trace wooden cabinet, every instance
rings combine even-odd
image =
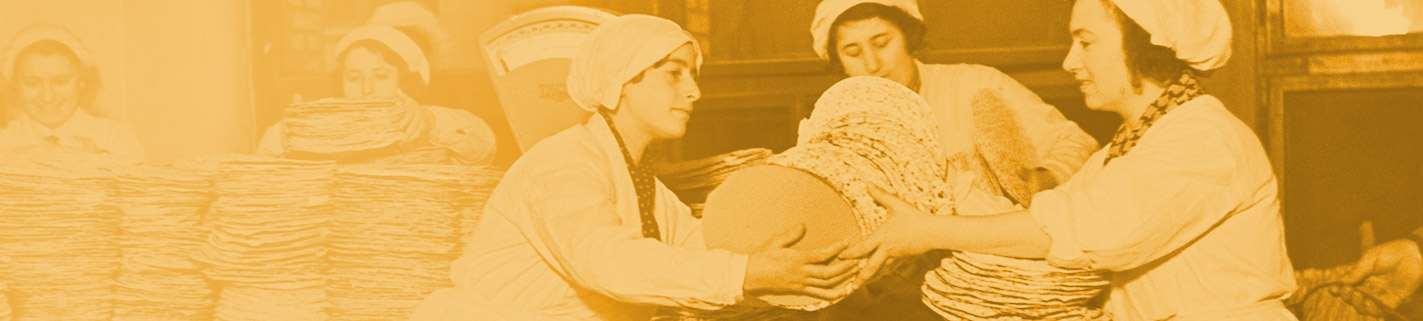
[[[1264,138],[1282,186],[1283,207],[1289,251],[1296,267],[1320,267],[1353,262],[1370,243],[1394,240],[1423,225],[1423,163],[1423,152],[1416,143],[1423,138],[1423,50],[1423,6],[1409,1],[1395,6],[1389,0],[1339,1],[1259,0],[1258,4],[1267,9],[1263,24],[1262,101],[1267,114]],[[1384,9],[1389,11],[1358,17],[1354,11]]]
[[[705,35],[707,60],[699,80],[704,96],[698,104],[686,137],[670,144],[676,158],[697,158],[744,148],[765,147],[778,151],[793,146],[798,122],[809,114],[819,94],[843,77],[829,72],[811,48],[812,39],[809,29],[818,0],[759,1],[755,0],[663,0],[661,8],[682,8],[685,12],[661,12],[657,14],[679,21],[697,35],[701,26],[699,15],[706,14],[709,34]],[[1086,110],[1073,79],[1059,68],[1070,41],[1067,25],[1072,3],[1068,1],[1009,0],[989,2],[960,1],[919,1],[929,30],[923,60],[927,63],[966,63],[983,64],[999,68],[1034,90],[1046,101],[1056,106],[1100,140],[1108,139],[1121,120],[1114,115]]]

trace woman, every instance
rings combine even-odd
[[[929,104],[937,124],[943,153],[948,157],[950,186],[949,195],[956,205],[953,214],[978,214],[1004,212],[1027,206],[1033,192],[1049,188],[1071,176],[1098,145],[1096,141],[1067,119],[1053,106],[1043,103],[1037,95],[1007,75],[989,66],[964,64],[943,65],[922,63],[915,57],[922,52],[927,31],[915,0],[824,0],[818,6],[810,30],[813,37],[813,49],[833,72],[847,76],[877,76],[893,80],[920,94]],[[941,263],[942,253],[932,253],[913,258],[896,269],[902,284],[894,286],[894,278],[883,281],[877,298],[856,300],[888,310],[915,310],[922,319],[938,317],[916,302],[925,272]],[[866,316],[881,313],[871,310]],[[980,100],[980,95],[992,98]]]
[[[955,179],[973,183],[960,184],[953,194],[957,200],[1007,198],[1006,202],[1026,205],[1032,192],[1051,187],[1071,176],[1097,146],[1096,141],[1067,119],[1053,106],[1045,104],[1032,92],[1005,74],[988,66],[963,64],[947,65],[924,64],[915,57],[924,47],[925,28],[915,0],[825,0],[819,4],[811,29],[816,53],[829,64],[830,70],[849,76],[877,76],[894,80],[919,93],[930,103],[939,124],[943,145],[952,163]],[[975,107],[973,101],[983,90],[1001,97],[1004,103],[998,106]]]
[[[336,47],[337,76],[341,86],[342,98],[396,98],[406,105],[415,116],[407,119],[400,148],[432,145],[450,149],[460,164],[487,165],[492,162],[496,147],[493,133],[485,122],[467,111],[421,104],[409,95],[421,92],[430,79],[430,69],[426,54],[420,45],[405,32],[390,26],[368,25],[351,31],[339,41]],[[266,131],[258,147],[259,155],[287,155],[282,139],[285,128],[284,123],[278,123]],[[358,158],[373,158],[381,155],[362,155]]]
[[[642,156],[652,141],[680,137],[700,92],[694,79],[702,58],[696,41],[673,22],[652,16],[628,15],[611,20],[595,29],[572,60],[567,84],[570,96],[583,108],[597,113],[586,122],[543,140],[514,163],[495,190],[463,256],[451,267],[455,288],[434,292],[418,307],[413,320],[649,320],[658,305],[713,310],[739,303],[744,297],[768,294],[801,294],[830,299],[846,295],[832,290],[855,274],[853,260],[819,265],[836,257],[845,244],[809,251],[790,249],[805,229],[792,229],[749,255],[704,248],[699,220],[652,175]]]
[[[71,31],[59,26],[39,23],[24,29],[17,34],[4,53],[3,77],[14,103],[24,113],[8,123],[0,135],[0,149],[37,145],[52,145],[79,148],[97,154],[111,154],[123,162],[138,162],[144,159],[143,148],[134,130],[123,124],[93,115],[95,98],[101,86],[99,72],[89,51]]]
[[[906,206],[893,196],[877,192],[877,198],[895,213],[875,235],[846,251],[849,258],[872,253],[870,267],[889,257],[922,252],[929,249],[948,249],[1045,260],[1053,266],[1113,272],[1104,309],[1116,320],[1294,320],[1281,302],[1296,289],[1285,249],[1276,180],[1258,137],[1215,98],[1201,91],[1195,77],[1221,67],[1229,57],[1231,28],[1224,9],[1217,0],[1076,0],[1070,23],[1074,43],[1062,66],[1079,80],[1088,107],[1117,113],[1127,120],[1108,147],[1095,153],[1080,172],[1055,189],[1037,193],[1029,210],[979,217],[933,216]]]

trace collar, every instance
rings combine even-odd
[[[82,108],[77,108],[74,113],[66,122],[55,128],[50,128],[35,121],[23,112],[19,120],[21,128],[35,139],[43,139],[50,136],[56,136],[62,138],[68,138],[81,135],[84,130],[95,128],[92,124],[96,118],[87,112]]]
[[[611,129],[607,124],[607,120],[599,113],[593,113],[593,115],[582,125],[589,131],[598,147],[608,162],[613,165],[616,170],[613,172],[621,172],[625,173],[628,165],[623,158],[621,150]],[[632,178],[628,177],[629,181]]]
[[[929,79],[925,76],[929,74],[926,71],[927,65],[923,63],[923,62],[916,58],[914,62],[916,68],[917,76],[919,79],[919,88],[915,89],[916,93],[919,93],[922,97],[926,92],[925,88],[928,88]]]

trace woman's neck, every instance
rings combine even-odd
[[[616,114],[610,113],[606,115],[616,127],[616,134],[621,138],[626,149],[634,162],[640,162],[646,149],[654,139],[647,131],[639,126],[639,124],[625,117],[617,117]]]
[[[917,93],[921,93],[920,90],[922,87],[922,76],[920,73],[922,62],[920,62],[916,59],[913,67],[911,81],[906,87]]]
[[[1140,93],[1130,93],[1123,101],[1123,106],[1118,110],[1118,114],[1122,117],[1125,125],[1129,128],[1137,128],[1140,124],[1141,117],[1157,98],[1161,96],[1165,89],[1155,83],[1143,80]]]

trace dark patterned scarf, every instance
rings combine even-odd
[[[1168,85],[1166,89],[1147,109],[1141,117],[1136,128],[1129,129],[1125,122],[1115,133],[1110,145],[1109,153],[1104,162],[1104,166],[1114,159],[1124,155],[1137,145],[1138,141],[1155,122],[1177,106],[1205,94],[1195,78],[1190,71],[1184,72],[1177,80]]]
[[[632,180],[637,197],[638,205],[642,226],[643,237],[660,240],[660,231],[654,215],[656,188],[653,172],[650,166],[644,162],[635,162],[619,132],[612,121],[607,109],[600,109],[599,113],[606,122],[619,146],[621,152]]]

